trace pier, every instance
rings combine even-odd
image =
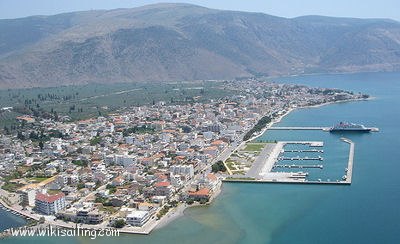
[[[328,132],[330,131],[331,127],[272,127],[267,130],[320,130]],[[370,132],[379,132],[379,128],[375,127],[366,127],[367,130],[368,128]],[[344,132],[346,132],[345,130]]]
[[[283,150],[283,152],[312,152],[321,153],[325,152],[322,150],[312,149],[309,149],[305,150]]]
[[[294,144],[309,145],[311,147],[323,147],[324,144],[323,141],[282,141],[280,142],[284,145],[283,146],[287,144]]]
[[[314,158],[314,157],[309,158],[309,157],[302,158],[298,157],[279,157],[278,159],[279,161],[284,160],[291,160],[289,161],[297,160],[301,160],[299,161],[306,160],[316,160],[323,161],[323,157],[319,157],[321,156],[317,157]]]
[[[323,165],[293,165],[295,164],[291,165],[286,165],[287,164],[283,165],[274,165],[273,168],[318,168],[323,169]]]
[[[330,127],[273,127],[269,128],[269,130],[318,130],[329,131]]]
[[[355,143],[350,140],[346,138],[341,138],[341,140],[349,144],[350,144],[349,155],[348,161],[348,165],[346,169],[345,170],[346,175],[345,175],[343,180],[349,184],[351,184],[352,180],[353,163],[354,157],[354,153]]]

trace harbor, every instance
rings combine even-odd
[[[344,167],[344,174],[342,178],[333,180],[329,179],[324,180],[320,179],[316,180],[308,180],[309,172],[301,171],[292,171],[295,169],[317,169],[324,170],[324,164],[291,164],[283,163],[281,162],[294,161],[298,162],[307,161],[322,161],[325,159],[321,156],[309,157],[300,157],[300,155],[293,157],[284,156],[284,153],[322,153],[325,151],[321,149],[312,149],[315,147],[324,147],[324,141],[278,141],[272,149],[270,145],[266,146],[267,149],[262,150],[260,154],[256,159],[253,168],[257,167],[257,171],[250,169],[245,177],[239,177],[231,176],[224,179],[225,182],[237,182],[260,183],[266,183],[317,184],[340,185],[350,185],[352,182],[352,177],[354,157],[354,152],[355,144],[349,139],[345,138],[341,138],[341,141],[350,145],[346,169]],[[301,145],[307,147],[306,149],[284,149],[288,145]],[[290,170],[290,172],[284,171],[276,171],[279,170]]]

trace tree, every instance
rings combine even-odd
[[[44,147],[44,145],[42,141],[39,142],[39,146],[42,150]]]
[[[21,140],[25,140],[25,136],[22,134],[23,133],[19,131],[17,134],[17,138]]]
[[[218,161],[218,162],[212,165],[212,172],[214,172],[215,173],[220,171],[225,172],[226,170],[225,166],[222,161]]]
[[[117,228],[121,228],[125,226],[126,224],[125,220],[123,219],[119,219],[115,221],[113,225],[113,227]]]

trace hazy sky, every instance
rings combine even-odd
[[[372,18],[390,18],[400,21],[400,0],[246,0],[189,0],[183,1],[175,0],[174,2],[183,2],[196,4],[211,8],[258,12],[262,12],[283,17],[294,17],[304,15],[319,15],[349,17]],[[50,15],[65,12],[96,9],[102,9],[125,8],[140,6],[153,3],[163,2],[164,1],[140,0],[0,0],[0,19],[23,17],[33,15]]]

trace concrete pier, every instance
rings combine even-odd
[[[307,150],[285,150],[282,152],[313,152],[322,153],[325,151],[321,150],[314,149],[311,149]]]
[[[319,157],[321,156],[317,157],[309,157],[311,158],[307,157],[303,158],[297,157],[279,157],[278,159],[279,161],[284,160],[290,161],[297,160],[301,161],[304,160],[316,160],[323,161],[323,157]]]
[[[291,165],[286,165],[286,164],[284,165],[274,165],[273,168],[318,168],[322,169],[323,167],[323,165],[293,165],[295,164]]]
[[[328,131],[330,127],[273,127],[269,128],[269,130],[324,130]]]
[[[348,183],[349,184],[351,184],[352,180],[353,163],[354,157],[354,153],[355,143],[350,140],[346,138],[341,138],[341,140],[345,142],[350,144],[349,155],[348,161],[348,165],[345,171],[346,171],[346,173],[344,181]]]
[[[272,127],[267,130],[320,130],[329,132],[331,127]],[[379,128],[373,127],[365,127],[371,132],[378,132],[379,130]],[[346,132],[345,130],[344,132]]]

